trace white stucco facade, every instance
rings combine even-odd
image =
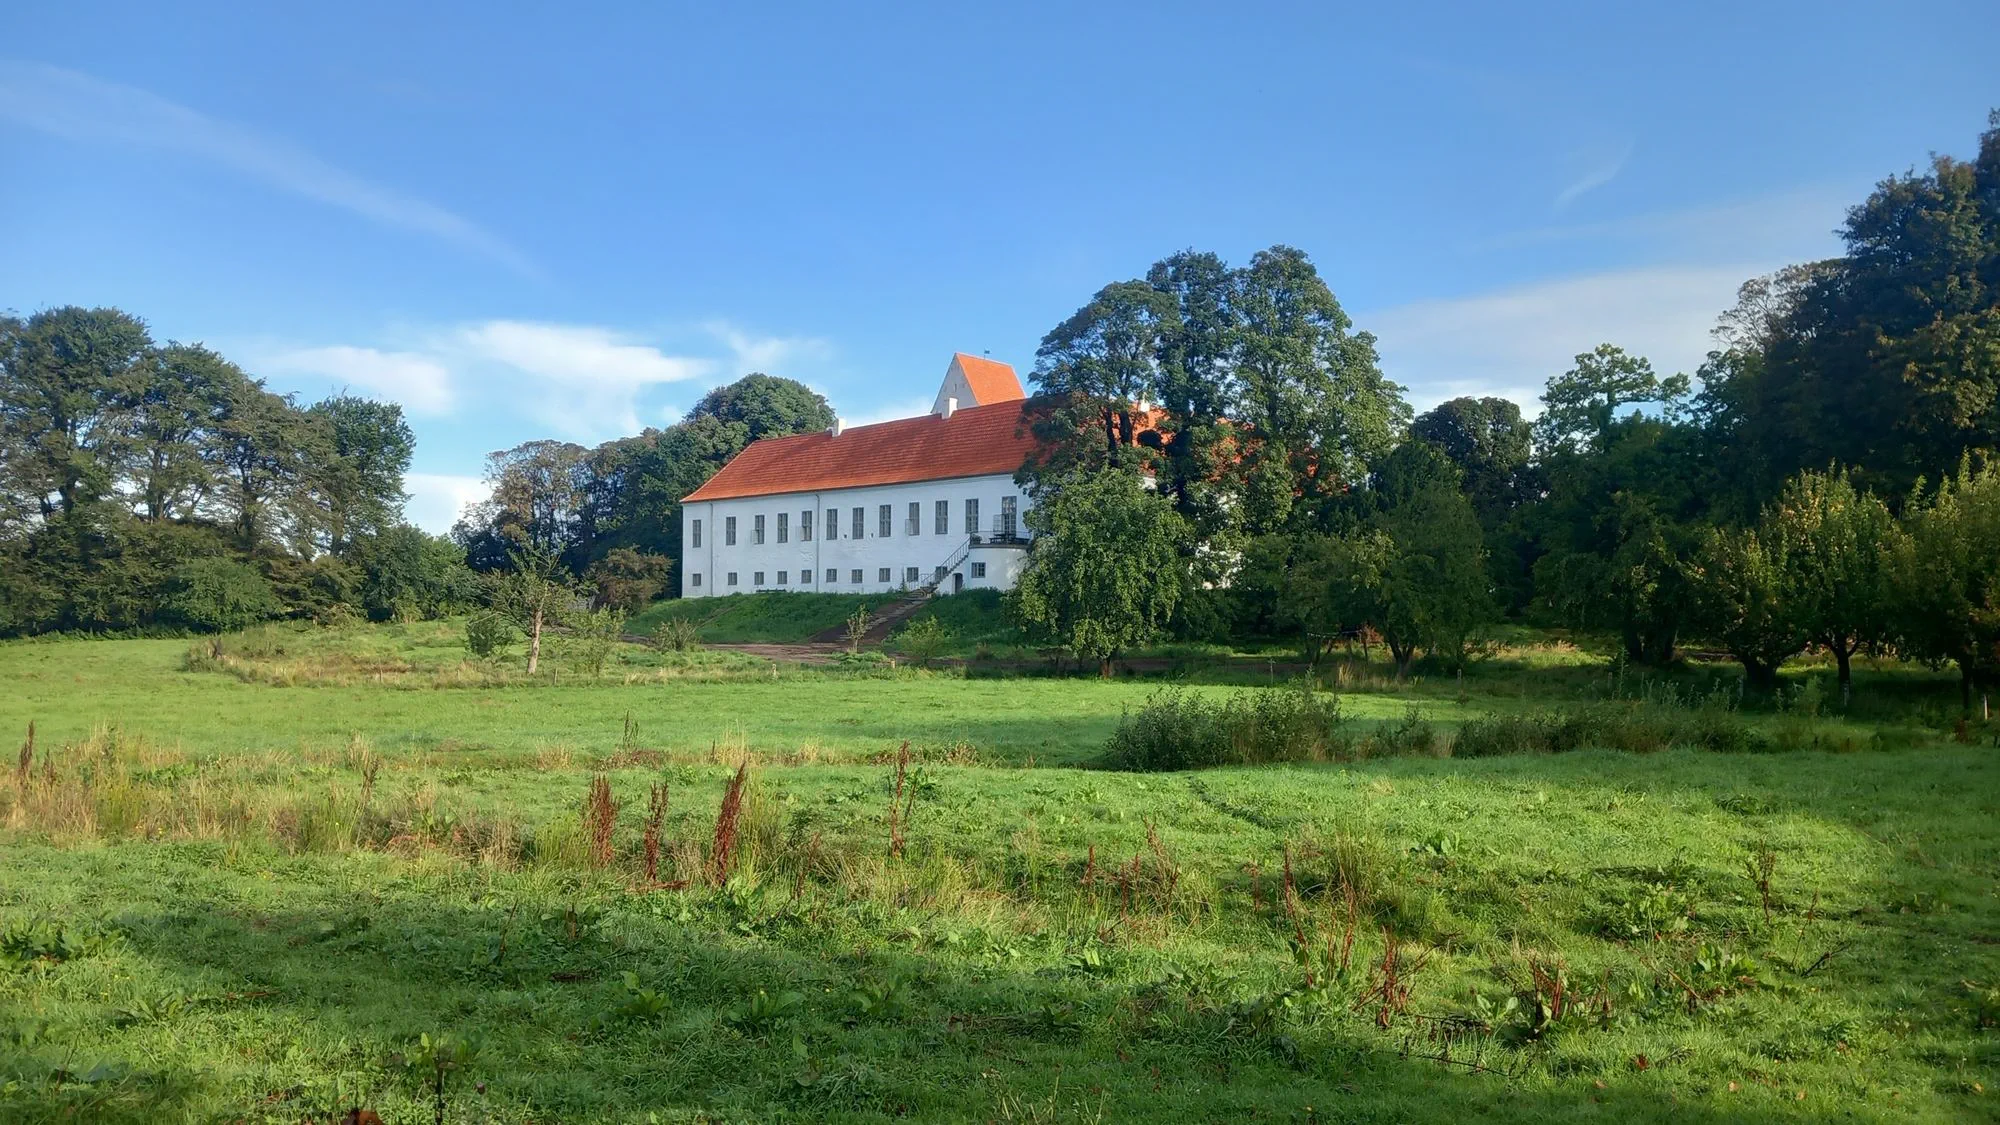
[[[1009,473],[982,476],[688,502],[682,508],[682,596],[704,597],[773,590],[831,593],[890,593],[935,582],[939,594],[982,588],[1011,589],[1025,561],[1027,498]]]

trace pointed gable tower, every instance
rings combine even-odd
[[[1024,400],[1027,396],[1013,368],[1007,364],[962,353],[954,353],[932,408],[932,414],[945,415],[949,408],[962,409],[1002,402]]]

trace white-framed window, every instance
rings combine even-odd
[[[887,567],[880,567],[878,574],[878,581],[885,584],[891,582],[891,568]]]
[[[999,531],[1005,537],[1014,537],[1017,533],[1017,498],[1013,496],[1001,497],[1001,509]]]
[[[755,514],[753,518],[752,545],[761,545],[765,543],[766,527],[766,518],[764,514]]]
[[[827,568],[825,574],[825,582],[829,584],[838,584],[838,577],[839,572],[837,568]]]
[[[702,584],[702,575],[698,572],[694,572],[690,574],[691,587],[699,588]]]
[[[788,513],[779,512],[776,519],[776,542],[781,544],[788,542]]]
[[[905,583],[916,583],[919,579],[919,568],[913,566],[905,568]]]
[[[765,572],[753,572],[753,586],[760,587],[765,586]]]
[[[942,565],[935,567],[934,575],[934,579],[939,580],[943,579],[947,572],[947,568]]]
[[[865,509],[858,506],[852,509],[851,532],[850,538],[857,540],[864,538],[865,516]]]
[[[777,579],[776,584],[780,586],[788,585],[789,570],[781,570],[777,572]]]
[[[857,585],[863,583],[863,571],[857,568],[851,570],[850,577],[850,582]]]
[[[733,587],[739,585],[739,577],[738,572],[727,572],[726,579],[726,585]]]
[[[813,536],[814,513],[810,510],[805,510],[800,513],[800,540],[803,542],[812,540]]]
[[[949,521],[950,501],[941,499],[935,502],[934,521],[934,533],[940,535],[949,534]]]
[[[732,515],[725,518],[725,546],[735,546],[737,541],[737,517]]]
[[[980,515],[978,498],[968,498],[965,502],[965,519],[964,526],[968,535],[977,534],[980,526],[979,521]]]
[[[983,562],[972,562],[971,567],[972,578],[982,578],[986,577],[986,568],[987,564]]]
[[[890,537],[892,533],[892,504],[880,504],[878,511],[878,537]]]
[[[914,536],[920,534],[920,520],[921,506],[920,502],[913,501],[908,504],[908,513],[906,519],[906,535]]]
[[[809,585],[813,583],[814,575],[810,569],[800,570],[800,584]]]
[[[691,521],[691,547],[699,549],[702,545],[701,539],[702,531],[702,520],[698,518]]]

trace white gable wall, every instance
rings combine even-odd
[[[682,508],[682,592],[688,598],[778,589],[830,593],[887,593],[930,581],[939,565],[953,564],[939,590],[947,594],[955,588],[950,573],[963,574],[965,588],[1011,588],[1027,552],[994,547],[967,549],[971,532],[989,538],[1000,533],[1004,499],[1013,498],[1017,506],[1014,535],[1025,536],[1026,497],[1009,473],[976,477],[685,503]],[[979,528],[965,527],[966,500],[978,499]],[[936,502],[945,501],[949,518],[941,532],[936,523]],[[881,535],[880,506],[890,507],[889,535]],[[917,534],[909,534],[909,504],[918,504]],[[863,536],[852,536],[855,508],[863,511]],[[812,537],[802,538],[802,514],[811,513]],[[755,542],[756,516],[764,517],[763,543]],[[778,541],[778,516],[786,518],[786,541]],[[735,545],[728,543],[727,522],[736,520]],[[825,534],[830,515],[836,520],[834,536]],[[975,576],[973,564],[982,564],[988,573]]]
[[[956,399],[956,408],[962,409],[980,405],[958,359],[954,358],[949,365],[931,410],[932,415],[940,415],[944,413],[948,400]]]

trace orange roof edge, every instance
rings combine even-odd
[[[981,405],[1022,400],[1027,397],[1019,377],[1011,365],[984,357],[956,351],[953,357],[972,389],[977,403]]]

